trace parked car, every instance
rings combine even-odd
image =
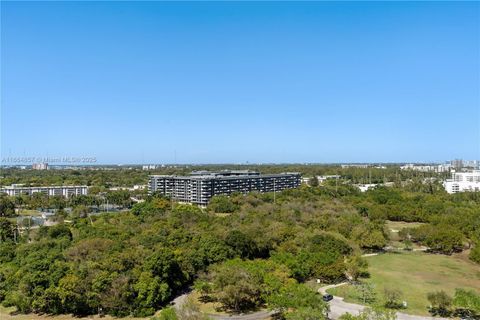
[[[332,300],[333,298],[334,297],[330,294],[326,294],[324,295],[323,295],[322,299],[324,300],[322,301],[328,302]]]

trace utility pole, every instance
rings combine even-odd
[[[276,181],[274,177],[273,181],[274,193],[274,205],[276,202]]]

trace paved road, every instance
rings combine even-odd
[[[338,319],[342,314],[349,313],[353,315],[358,315],[366,307],[361,305],[352,303],[348,303],[344,301],[342,297],[333,296],[335,297],[329,303],[330,307],[329,318],[334,319]],[[446,318],[438,318],[422,316],[413,315],[397,312],[397,319],[400,320],[449,320]],[[328,289],[341,286],[348,284],[347,281],[339,284],[333,285],[324,286],[318,290],[322,295],[325,294]]]
[[[261,320],[270,319],[270,316],[274,313],[271,311],[258,311],[260,312],[249,313],[251,314],[235,315],[214,315],[208,314],[208,317],[212,319],[219,320]]]

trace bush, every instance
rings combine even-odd
[[[469,259],[476,263],[480,264],[480,242],[478,243],[476,243],[472,249],[469,255]]]
[[[442,291],[431,292],[427,294],[427,298],[431,304],[431,307],[430,312],[434,315],[439,315],[443,317],[448,316],[450,313],[449,307],[450,308],[452,304],[452,299],[447,293],[442,290]]]

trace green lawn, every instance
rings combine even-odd
[[[417,228],[425,223],[413,222],[391,221],[386,221],[386,228],[388,232],[390,241],[389,242],[389,246],[398,249],[402,249],[406,246],[400,241],[399,233],[402,229],[407,228]],[[418,249],[422,247],[416,243],[412,243],[411,246],[412,249]]]
[[[402,312],[414,314],[428,315],[427,307],[429,303],[426,296],[429,291],[443,290],[452,296],[456,288],[462,288],[473,289],[480,293],[480,266],[453,256],[436,255],[419,252],[406,252],[404,253],[388,253],[366,258],[369,264],[370,278],[364,280],[374,285],[377,293],[377,303],[382,302],[384,287],[401,289],[404,300],[408,302],[408,308]],[[357,294],[353,287],[349,285],[329,290],[331,294],[344,297],[347,302],[359,302]]]
[[[399,231],[405,228],[416,228],[424,224],[425,223],[416,222],[412,222],[394,221],[386,221],[386,226],[388,229],[389,230],[397,230]]]

